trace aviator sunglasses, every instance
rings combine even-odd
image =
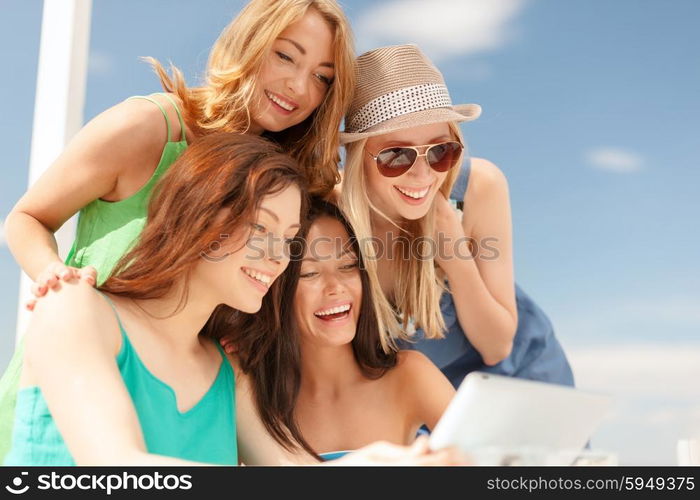
[[[414,146],[389,147],[381,150],[375,155],[368,151],[367,152],[375,161],[380,174],[386,177],[396,177],[401,175],[408,171],[415,163],[420,156],[425,156],[428,165],[434,170],[438,172],[445,172],[456,165],[463,149],[463,145],[456,141],[449,141],[430,145]],[[427,148],[423,154],[418,153],[420,148]]]

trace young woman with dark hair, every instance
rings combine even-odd
[[[293,446],[295,440],[302,443],[307,451],[331,459],[380,439],[403,446],[415,440],[417,430],[423,425],[433,428],[456,391],[424,354],[412,351],[385,352],[382,347],[374,300],[352,228],[336,206],[316,198],[293,247],[293,257],[288,268],[276,283],[277,292],[267,296],[261,312],[255,315],[239,314],[233,325],[219,330],[233,332],[223,341],[226,346],[247,358],[255,351],[271,351],[271,355],[259,359],[249,369],[260,414],[270,433],[287,446]],[[269,346],[261,350],[258,342],[269,341]],[[286,382],[282,384],[270,384],[272,380]]]
[[[12,446],[5,465],[154,465],[204,463],[236,465],[241,461],[252,464],[309,463],[313,459],[307,454],[285,450],[267,433],[252,402],[247,376],[238,369],[240,359],[249,364],[252,360],[228,357],[216,343],[200,333],[215,309],[224,317],[239,311],[249,314],[257,312],[272,283],[285,269],[289,261],[288,246],[297,233],[306,210],[306,177],[297,163],[269,141],[253,136],[220,132],[195,141],[162,179],[149,205],[147,223],[135,247],[120,260],[113,276],[97,289],[84,280],[69,280],[37,303],[28,331]],[[446,463],[451,453],[427,454],[424,445],[406,449],[378,443],[346,459],[347,463],[399,462]],[[285,381],[270,380],[271,387]]]
[[[173,65],[171,77],[157,61],[150,59],[165,92],[127,99],[98,115],[84,126],[47,170],[14,206],[5,223],[7,243],[19,265],[34,282],[27,308],[32,310],[37,300],[62,281],[79,275],[95,285],[103,284],[144,227],[149,196],[159,180],[195,138],[218,132],[261,135],[277,143],[303,167],[311,193],[329,192],[338,180],[338,129],[354,88],[354,53],[349,22],[336,0],[251,0],[222,32],[211,49],[203,81],[199,86],[187,86],[182,74]],[[0,461],[4,455],[11,432],[15,398],[20,375],[23,344],[19,343],[12,361],[0,381]],[[60,258],[54,232],[79,212],[75,241],[65,261]]]

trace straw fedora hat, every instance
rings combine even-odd
[[[357,81],[354,95],[345,119],[345,129],[340,135],[340,144],[345,144],[366,138],[416,126],[452,121],[459,122],[475,120],[481,113],[481,107],[476,104],[464,104],[453,106],[442,74],[419,49],[415,44],[383,47],[369,51],[358,57],[356,63],[356,73]]]

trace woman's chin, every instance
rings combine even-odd
[[[248,299],[244,301],[236,301],[235,305],[231,304],[228,305],[234,309],[235,309],[248,314],[253,314],[259,312],[263,301],[257,301]]]
[[[417,207],[403,207],[398,211],[401,217],[406,220],[417,220],[421,219],[426,216],[431,205],[427,202],[424,208],[423,206]]]

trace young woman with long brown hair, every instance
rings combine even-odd
[[[262,359],[251,372],[262,419],[272,434],[278,437],[283,444],[292,444],[283,429],[293,429],[292,435],[312,452],[326,459],[336,458],[378,440],[403,445],[413,443],[422,424],[433,428],[456,391],[428,358],[417,352],[386,352],[382,349],[376,311],[367,273],[352,228],[336,206],[323,200],[315,199],[295,241],[294,258],[279,280],[280,294],[271,294],[263,300],[268,304],[257,316],[246,315],[245,323],[222,330],[233,332],[227,340],[232,348],[243,348],[243,354],[252,349],[237,338],[250,337],[250,331],[260,331],[260,337],[273,340],[270,350],[277,355]],[[268,380],[285,380],[286,384],[270,386]],[[273,311],[277,311],[279,319],[275,322]]]
[[[268,141],[252,136],[224,133],[199,138],[164,176],[149,204],[147,223],[135,247],[120,260],[113,275],[96,290],[84,280],[69,280],[38,302],[29,327],[11,451],[5,463],[17,465],[112,465],[209,463],[234,465],[240,462],[269,464],[313,462],[310,456],[280,448],[261,425],[239,358],[227,357],[215,342],[199,333],[215,310],[226,317],[237,311],[256,313],[274,280],[285,270],[290,257],[287,247],[295,236],[306,209],[306,178],[297,163]],[[443,463],[451,459],[449,453],[426,455],[424,447],[398,448],[379,443],[345,459],[349,463],[398,462]]]
[[[194,143],[163,177],[149,205],[148,220],[135,248],[121,259],[113,276],[95,290],[85,280],[62,282],[60,291],[52,292],[38,302],[26,336],[25,360],[16,412],[13,446],[6,463],[36,465],[167,463],[176,459],[232,464],[237,464],[234,376],[231,365],[215,344],[197,335],[217,306],[257,312],[270,283],[285,269],[287,261],[280,246],[253,260],[246,244],[251,234],[276,235],[275,241],[290,240],[298,230],[306,179],[295,162],[267,141],[254,137],[224,133],[207,136]]]
[[[298,161],[307,175],[311,192],[324,194],[337,182],[338,129],[352,92],[354,77],[352,63],[354,58],[349,24],[336,0],[252,0],[223,31],[211,50],[203,86],[187,87],[180,72],[174,67],[172,78],[156,60],[150,59],[166,93],[124,101],[94,118],[80,131],[54,163],[17,203],[4,223],[8,245],[21,268],[34,280],[32,292],[38,299],[62,280],[80,274],[96,285],[103,283],[142,230],[146,215],[147,200],[156,183],[194,138],[220,131],[261,135],[275,142]],[[0,459],[12,425],[11,415],[21,366],[21,343],[0,385]],[[64,264],[59,257],[54,232],[79,211],[76,240]],[[35,298],[27,304],[30,309],[36,304]]]

